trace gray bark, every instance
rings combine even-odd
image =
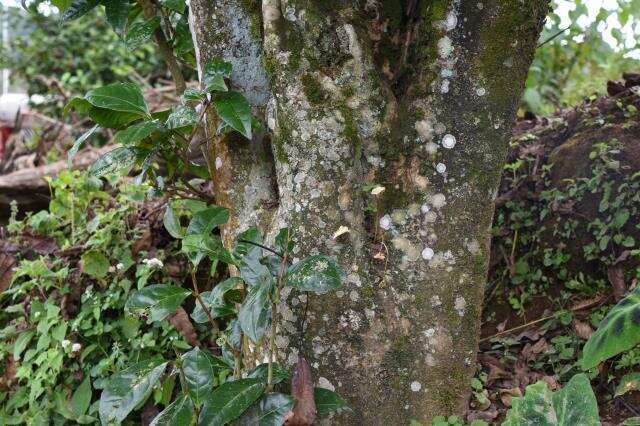
[[[335,424],[407,424],[411,420],[429,422],[434,416],[463,413],[474,367],[494,199],[506,150],[510,126],[547,8],[546,1],[344,1],[263,0],[260,8],[251,2],[192,0],[192,29],[201,65],[216,56],[237,59],[238,52],[252,56],[251,62],[265,67],[240,70],[232,80],[240,88],[264,71],[270,82],[266,116],[269,132],[265,139],[253,141],[253,150],[208,133],[210,157],[220,157],[216,188],[218,200],[232,209],[236,219],[225,231],[227,240],[240,229],[258,224],[270,236],[282,226],[294,228],[299,246],[296,257],[322,252],[335,255],[348,274],[343,290],[331,295],[301,297],[285,293],[279,310],[283,321],[277,338],[280,362],[292,365],[300,354],[309,359],[320,386],[334,388],[354,406],[356,413],[333,418]],[[376,196],[362,188],[380,185],[386,189]],[[343,226],[350,231],[334,239],[333,233]],[[301,348],[296,337],[303,326],[305,338]],[[261,113],[261,95],[251,98]],[[208,128],[212,130],[217,118],[210,116]]]

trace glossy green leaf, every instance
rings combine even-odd
[[[284,381],[289,381],[291,378],[291,374],[283,367],[277,363],[272,364],[273,374],[272,379],[274,384],[280,383]],[[262,363],[255,368],[247,374],[247,378],[257,378],[261,379],[266,382],[268,378],[268,363]]]
[[[98,177],[113,173],[122,173],[131,169],[136,163],[140,152],[136,148],[120,147],[108,152],[94,162],[90,167],[88,171],[91,176]]]
[[[183,394],[180,396],[155,417],[149,426],[187,426],[191,425],[194,418],[194,406],[192,401],[189,396]]]
[[[214,104],[220,118],[230,126],[248,139],[252,138],[252,118],[250,105],[243,95],[237,92],[230,91],[219,95],[214,99]]]
[[[199,116],[194,107],[181,105],[173,109],[166,122],[166,127],[169,129],[176,129],[193,126],[197,125],[199,121]]]
[[[155,133],[165,130],[161,123],[156,120],[150,120],[135,124],[117,132],[114,137],[112,143],[126,145],[134,145]]]
[[[614,306],[601,322],[596,330],[591,336],[584,347],[582,357],[580,361],[581,367],[586,370],[595,367],[601,362],[635,346],[640,342],[640,287],[637,287],[634,291],[627,296]]]
[[[583,374],[577,374],[560,390],[554,393],[549,390],[546,382],[540,381],[527,387],[524,397],[513,398],[512,407],[509,411],[503,426],[522,426],[526,425],[553,426],[572,426],[576,425],[587,426],[600,426],[597,402],[587,377]]]
[[[323,255],[315,255],[306,258],[291,266],[288,270],[285,277],[285,285],[293,287],[300,291],[310,291],[318,293],[323,293],[340,288],[344,273],[338,264],[333,258]]]
[[[134,50],[151,40],[152,37],[155,31],[160,25],[160,17],[156,17],[148,21],[139,21],[131,24],[124,38],[124,41],[128,49]]]
[[[262,240],[261,236],[258,230],[254,228],[250,228],[239,235],[235,251],[236,255],[240,258],[240,275],[249,286],[257,286],[272,285],[273,277],[267,266],[261,263],[263,255],[263,249],[256,244],[261,244]]]
[[[101,0],[105,8],[105,14],[106,20],[116,33],[120,35],[124,34],[129,14],[129,0]]]
[[[179,239],[184,236],[184,230],[180,224],[179,220],[176,216],[171,203],[169,203],[166,208],[165,213],[163,217],[163,223],[165,228],[173,238]]]
[[[68,159],[71,160],[75,156],[82,145],[101,127],[97,124],[88,130],[84,133],[75,141],[73,145],[69,150],[67,154]]]
[[[126,302],[126,309],[132,311],[148,310],[150,321],[161,321],[175,311],[190,294],[190,291],[178,286],[165,284],[156,284],[144,288],[132,294]]]
[[[232,277],[219,283],[210,291],[205,292],[201,294],[201,299],[208,308],[213,318],[235,314],[235,308],[224,300],[225,293],[238,287],[243,281],[237,277]],[[205,323],[209,321],[207,314],[200,303],[196,301],[196,305],[191,315],[192,319],[197,323]]]
[[[146,400],[152,392],[153,388],[162,375],[168,363],[158,358],[154,358],[137,363],[120,372],[117,373],[110,377],[100,397],[99,408],[100,419],[103,424],[116,423],[122,422],[127,416],[132,411]]]
[[[90,377],[88,374],[80,385],[74,392],[71,399],[70,404],[70,408],[73,413],[78,417],[86,413],[91,403],[92,391]]]
[[[241,379],[225,383],[216,389],[205,402],[200,415],[199,424],[210,426],[222,426],[241,416],[247,408],[257,400],[262,394],[265,388],[265,384],[262,380],[256,379]]]
[[[253,286],[249,289],[249,293],[245,300],[241,306],[238,315],[238,321],[243,332],[255,343],[259,342],[265,333],[270,324],[272,311],[269,295],[273,288],[273,282],[266,285],[257,285]]]
[[[67,22],[78,18],[85,15],[93,9],[99,4],[99,0],[72,0],[70,4],[63,12],[60,19],[64,22]]]
[[[87,274],[97,278],[103,278],[107,275],[110,264],[106,256],[101,252],[97,250],[92,250],[84,252],[81,258],[82,262],[82,271]]]
[[[222,360],[197,347],[182,355],[182,369],[189,394],[196,406],[200,406],[211,393],[214,387],[218,374],[222,371],[228,368],[227,364]]]
[[[266,395],[256,403],[249,408],[238,421],[238,425],[247,426],[282,426],[288,413],[291,411],[294,405],[294,397],[278,393],[271,393]]]
[[[85,99],[94,106],[97,107],[116,111],[125,112],[146,116],[148,115],[148,108],[141,91],[138,85],[131,83],[115,83],[91,90],[85,95]]]
[[[228,62],[216,58],[206,64],[204,69],[203,82],[206,90],[210,92],[215,91],[226,92],[228,89],[225,82],[225,78],[229,78],[232,71],[232,64]]]
[[[201,260],[206,256],[213,260],[219,260],[229,264],[236,264],[237,262],[227,249],[225,249],[219,235],[214,235],[197,234],[193,235],[186,235],[182,240],[182,252],[186,254],[194,265],[198,265]]]
[[[620,384],[616,387],[615,396],[619,396],[624,394],[628,392],[640,390],[640,373],[630,373],[623,376],[620,380]]]
[[[194,235],[198,234],[207,235],[217,226],[226,223],[229,219],[229,210],[223,207],[215,206],[211,206],[197,212],[193,216],[187,228],[187,235]]]
[[[332,412],[346,410],[351,410],[346,401],[338,394],[330,390],[323,388],[316,388],[314,390],[314,397],[317,413],[322,416]]]

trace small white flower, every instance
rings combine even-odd
[[[421,383],[417,381],[413,381],[410,385],[410,387],[413,392],[417,392],[420,391],[421,387],[422,387]]]
[[[380,185],[378,185],[372,189],[371,192],[372,195],[378,195],[385,191],[385,187]]]
[[[110,273],[114,273],[116,269],[114,266],[110,266],[108,269],[109,274]]]
[[[436,166],[436,171],[439,173],[444,173],[446,170],[446,165],[443,163],[438,163]]]
[[[124,269],[124,265],[123,263],[119,263],[116,265],[116,269],[118,270],[122,270]]]
[[[450,149],[454,147],[456,143],[456,137],[451,134],[446,134],[442,139],[442,146],[447,149]]]
[[[141,261],[151,268],[156,267],[161,268],[163,267],[163,263],[160,259],[156,258],[152,258],[150,259],[143,259],[145,260]]]
[[[425,247],[422,252],[421,254],[424,260],[432,260],[435,254],[433,249],[429,247]]]
[[[82,347],[80,343],[73,343],[72,347],[71,348],[72,352],[76,352],[80,351]]]
[[[61,344],[63,348],[64,349],[65,349],[72,343],[69,340],[65,339],[63,340],[62,340]]]

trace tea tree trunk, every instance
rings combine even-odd
[[[466,406],[469,380],[473,373],[494,200],[515,110],[548,6],[546,0],[447,0],[375,1],[245,0],[191,0],[191,24],[200,68],[214,57],[222,57],[234,64],[233,84],[253,102],[257,114],[265,120],[264,130],[251,142],[215,136],[216,118],[208,115],[208,160],[214,170],[216,198],[232,210],[233,222],[223,231],[227,240],[248,226],[258,226],[271,237],[284,225],[294,229],[299,246],[295,258],[319,252],[335,255],[347,273],[343,289],[334,294],[294,298],[285,293],[278,311],[282,321],[277,337],[279,362],[291,365],[301,354],[311,362],[318,385],[335,389],[351,403],[356,413],[333,418],[333,424],[407,424],[412,420],[427,422],[436,415],[461,414]],[[347,231],[334,238],[337,230]]]

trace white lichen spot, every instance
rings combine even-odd
[[[419,248],[412,244],[409,239],[404,237],[398,236],[391,241],[396,249],[405,253],[407,260],[412,261],[417,260],[420,254]]]
[[[337,239],[340,236],[346,233],[349,233],[350,231],[348,227],[343,225],[342,225],[335,231],[332,237],[333,240]]]
[[[421,207],[421,212],[424,214],[426,214],[430,209],[429,205],[425,203]]]
[[[476,94],[479,96],[484,96],[486,93],[486,89],[482,87],[480,87],[476,89]]]
[[[444,135],[441,142],[443,147],[447,149],[451,149],[455,146],[456,142],[456,139],[454,135],[450,134],[445,134],[447,135]]]
[[[350,293],[350,297],[351,301],[356,302],[359,300],[359,294],[356,290],[352,290]]]
[[[215,166],[217,171],[218,170],[222,167],[223,163],[221,157],[216,157],[215,162]]]
[[[468,241],[465,245],[468,251],[472,254],[478,254],[480,251],[480,245],[477,240],[473,239],[475,240]]]
[[[390,216],[387,214],[380,218],[379,223],[380,228],[385,229],[383,230],[388,230],[390,229],[392,225],[392,221]]]
[[[508,68],[512,68],[514,63],[513,59],[511,56],[503,61],[503,65]]]
[[[450,82],[448,79],[444,79],[440,84],[440,92],[443,94],[445,94],[449,92],[450,88]]]
[[[440,297],[437,295],[435,295],[431,297],[430,301],[432,306],[434,307],[438,307],[442,305],[442,303]]]
[[[421,383],[417,381],[413,381],[410,385],[411,390],[414,392],[418,392],[420,391],[422,387]]]
[[[446,58],[452,54],[453,50],[453,45],[451,39],[447,36],[445,36],[438,40],[437,46],[439,54],[441,58]]]
[[[447,16],[444,22],[444,30],[446,31],[450,31],[454,29],[457,25],[457,18],[456,14],[452,11],[450,11]]]
[[[467,302],[466,301],[462,296],[457,296],[455,300],[454,307],[454,308],[457,312],[459,316],[463,316],[465,312]]]
[[[437,219],[437,214],[433,211],[429,211],[426,213],[424,218],[425,222],[430,223],[434,223]]]
[[[333,392],[335,391],[335,387],[328,379],[324,377],[320,377],[318,380],[317,387],[322,388],[329,390]]]
[[[430,142],[428,142],[425,146],[425,151],[430,155],[434,155],[436,154],[439,147],[436,143]]]
[[[482,2],[478,2],[477,5],[477,7],[479,10],[483,10],[484,6]]]
[[[422,251],[421,254],[422,258],[426,260],[430,260],[433,259],[434,255],[435,254],[433,249],[429,247],[425,247]]]
[[[438,163],[436,166],[436,171],[439,173],[445,173],[446,171],[446,165],[443,163]]]
[[[428,141],[433,138],[434,130],[432,123],[428,120],[420,120],[415,123],[414,127],[419,136],[422,141]]]
[[[431,205],[436,209],[440,209],[446,205],[446,199],[445,195],[441,193],[438,193],[432,196],[431,197]]]
[[[385,191],[385,187],[380,185],[376,185],[371,191],[371,194],[375,196],[379,195],[380,194]]]

